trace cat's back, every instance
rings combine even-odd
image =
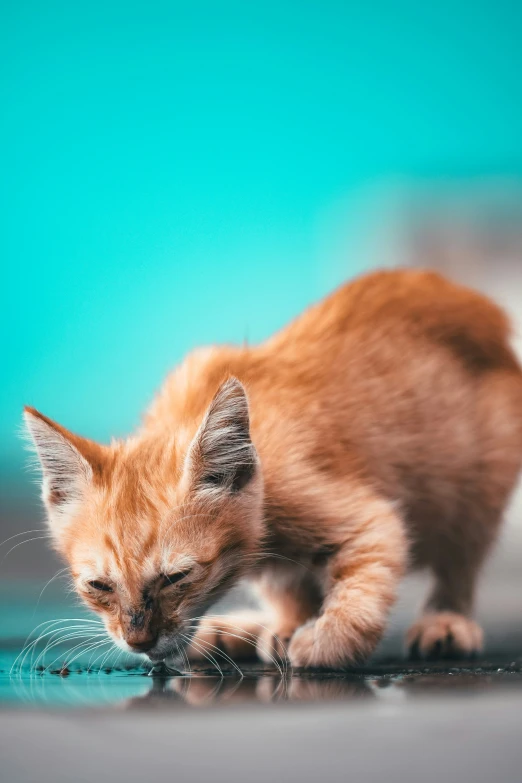
[[[482,491],[476,494],[479,504],[498,487],[512,486],[522,460],[522,372],[509,343],[510,323],[501,309],[482,294],[458,285],[431,271],[392,270],[368,274],[341,288],[309,310],[267,344],[274,367],[287,367],[262,395],[255,394],[256,409],[262,409],[267,400],[284,411],[266,452],[270,456],[280,448],[281,434],[287,426],[289,440],[296,438],[294,422],[299,421],[299,443],[308,463],[317,464],[318,470],[349,478],[355,464],[380,485],[389,496],[400,500],[413,518],[440,518],[443,506],[454,516],[462,497],[463,487],[477,486],[477,476],[481,475]],[[296,393],[286,396],[284,378],[290,379]]]
[[[498,366],[518,371],[519,367],[515,356],[509,344],[510,328],[509,321],[502,309],[488,298],[473,290],[455,283],[432,271],[405,269],[379,271],[365,275],[341,287],[331,295],[306,311],[267,344],[283,354],[300,353],[302,357],[311,356],[315,347],[324,361],[330,349],[338,359],[344,345],[356,339],[360,345],[380,342],[388,345],[391,352],[415,341],[421,344],[432,343],[445,348],[475,372]]]
[[[397,431],[421,434],[429,421],[459,415],[476,396],[488,375],[502,376],[511,387],[509,393],[515,408],[522,410],[522,372],[509,343],[510,325],[505,313],[488,298],[430,271],[399,269],[373,272],[346,284],[304,312],[258,348],[219,346],[194,351],[169,377],[146,415],[145,424],[150,427],[190,423],[193,430],[222,381],[234,374],[245,384],[251,403],[253,426],[264,437],[269,428],[277,442],[286,428],[292,438],[296,425],[315,441],[333,427],[348,440],[368,440],[368,433],[384,438]]]

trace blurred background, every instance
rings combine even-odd
[[[0,465],[2,506],[0,540],[43,524],[37,491],[18,432],[22,404],[31,404],[74,431],[104,441],[130,431],[169,369],[195,346],[211,342],[261,340],[348,277],[377,266],[416,265],[436,268],[494,295],[522,323],[522,6],[512,0],[443,0],[431,5],[409,0],[391,2],[221,2],[98,2],[17,1],[0,6],[1,258],[2,380],[0,384]],[[500,603],[509,617],[522,617],[521,601],[503,577],[516,571],[522,555],[522,516],[515,501],[507,531],[488,573],[481,606],[495,632]],[[21,580],[34,597],[59,566],[41,539],[18,546],[0,564],[0,581],[9,595],[13,579]]]

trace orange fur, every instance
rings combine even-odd
[[[285,643],[292,664],[307,666],[343,666],[368,657],[381,637],[399,580],[408,567],[430,567],[436,582],[423,619],[412,630],[408,641],[419,654],[472,652],[481,637],[470,617],[477,573],[494,539],[522,462],[522,373],[508,342],[509,326],[504,314],[487,299],[433,273],[397,270],[370,274],[344,286],[259,347],[212,347],[193,352],[168,378],[147,413],[140,431],[125,441],[100,446],[73,435],[30,408],[25,415],[43,466],[45,500],[56,545],[70,564],[80,595],[103,616],[114,639],[159,660],[186,644],[195,656],[211,642],[240,655],[246,651],[232,641],[240,620],[206,620],[194,638],[202,613],[240,577],[249,576],[257,585],[270,610],[265,623],[254,619],[247,645],[257,638],[261,657],[281,652]],[[166,575],[184,574],[175,585],[165,582]],[[111,591],[100,591],[88,583],[103,581]]]

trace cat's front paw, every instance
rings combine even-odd
[[[324,658],[316,638],[315,621],[311,621],[296,631],[290,643],[288,651],[291,664],[296,667],[309,667],[327,665],[327,664],[317,662]]]
[[[292,638],[289,648],[289,660],[294,667],[345,668],[358,664],[371,653],[375,644],[375,635],[373,631],[366,637],[348,626],[339,625],[336,621],[325,614],[321,617],[304,625],[297,630]]]

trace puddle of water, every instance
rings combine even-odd
[[[348,673],[287,671],[282,678],[274,668],[253,664],[240,664],[244,677],[229,667],[222,666],[223,677],[211,669],[201,667],[193,669],[190,676],[162,671],[150,676],[149,670],[131,661],[123,661],[118,652],[96,659],[93,653],[80,655],[73,661],[65,659],[65,650],[56,649],[41,658],[28,656],[21,662],[18,647],[0,652],[0,707],[92,708],[131,709],[173,709],[251,703],[322,702],[341,701],[354,703],[363,700],[394,702],[449,693],[479,694],[501,688],[522,689],[522,660],[498,664],[483,662],[474,666],[431,664],[408,666],[403,661],[380,664]]]

